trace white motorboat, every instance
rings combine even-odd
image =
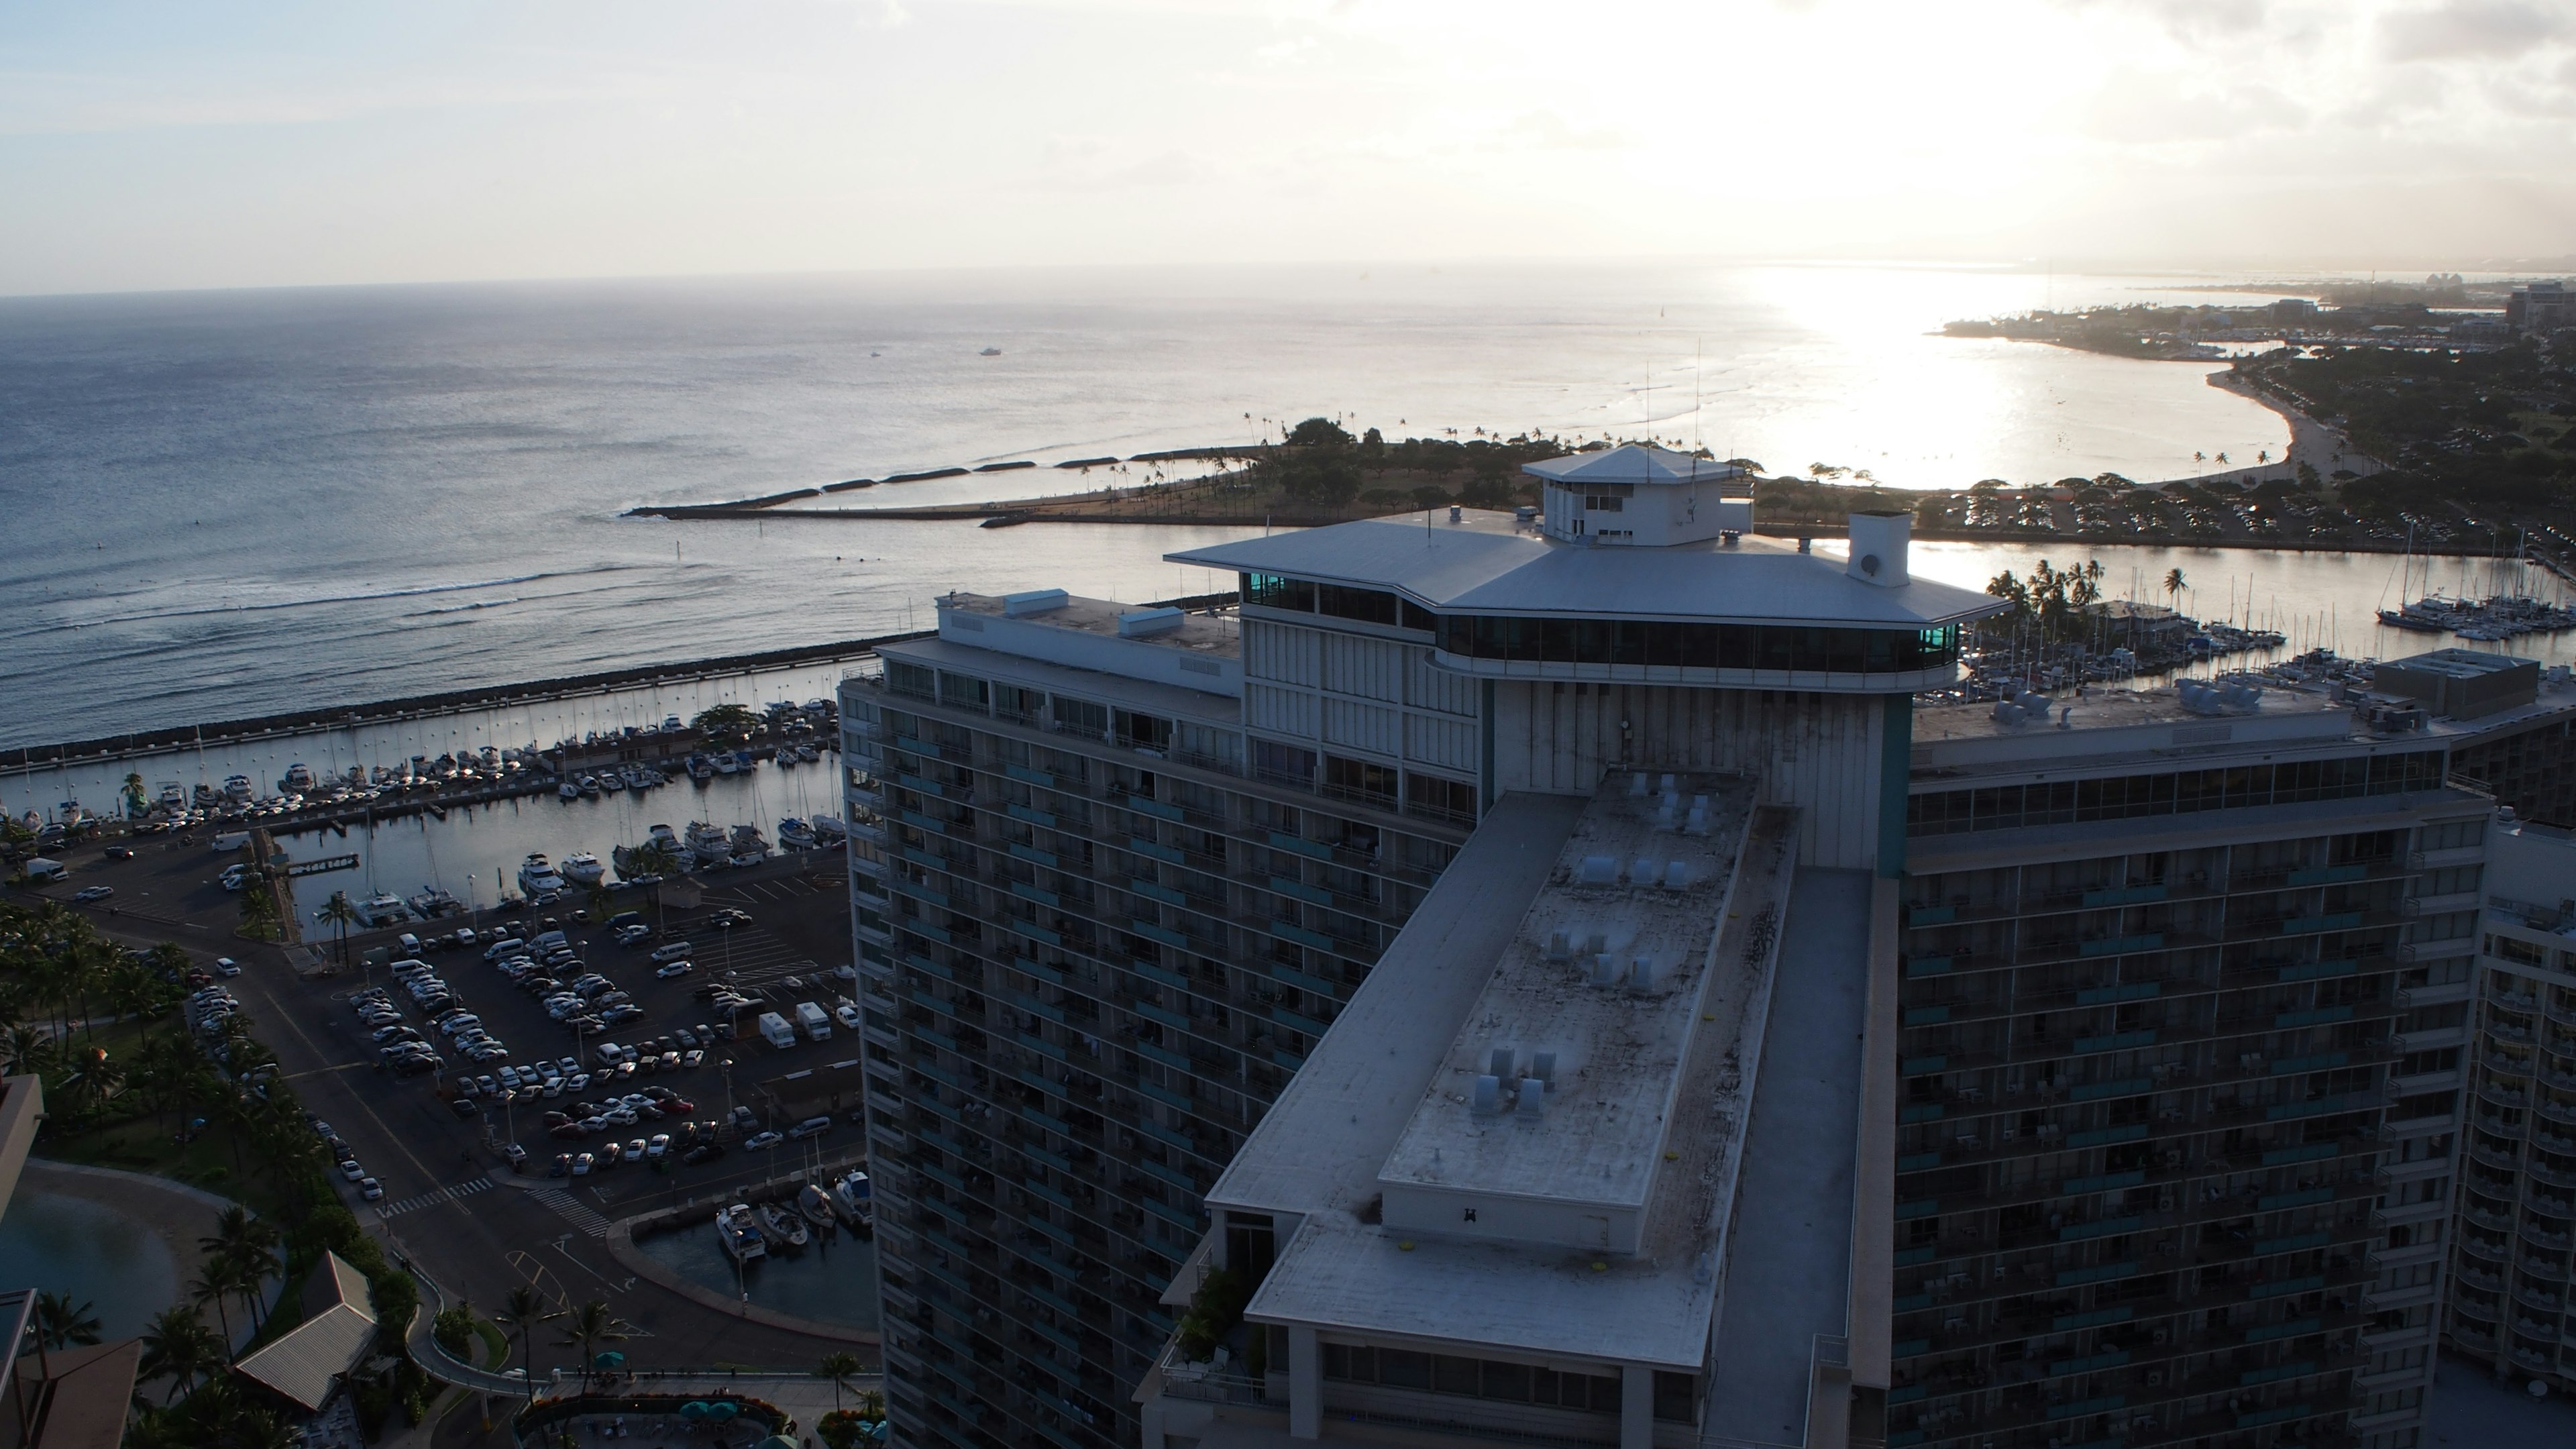
[[[317,787],[317,780],[312,770],[306,764],[299,762],[291,765],[279,782],[280,794],[299,795],[312,793]]]
[[[597,776],[586,774],[579,779],[578,785],[582,796],[596,798],[601,792],[601,785]]]
[[[846,824],[835,814],[818,814],[808,819],[807,823],[818,844],[827,846],[839,844],[847,838],[848,830]]]
[[[830,1191],[832,1205],[837,1215],[855,1227],[865,1228],[871,1224],[873,1206],[870,1181],[864,1170],[854,1168],[834,1181]]]
[[[810,763],[819,762],[819,752],[812,744],[800,742],[795,747],[795,753],[800,762]]]
[[[713,768],[716,773],[722,775],[732,775],[740,772],[742,766],[735,752],[719,752],[713,759]]]
[[[816,835],[804,820],[796,817],[786,817],[779,822],[778,839],[783,847],[801,851],[814,848],[817,842]]]
[[[605,867],[596,855],[585,850],[568,856],[558,869],[558,874],[575,887],[586,888],[598,884],[605,876]]]
[[[620,792],[627,788],[627,782],[623,774],[617,771],[603,771],[596,778],[600,789],[605,792],[613,793]]]
[[[774,1243],[785,1247],[800,1248],[810,1242],[810,1235],[804,1222],[794,1213],[775,1202],[766,1202],[759,1205],[756,1210],[761,1231]]]
[[[715,773],[715,768],[709,758],[701,754],[691,754],[685,763],[685,767],[692,780],[702,784],[712,778]]]
[[[422,891],[411,896],[407,903],[413,914],[425,921],[466,912],[466,906],[448,891],[435,887],[425,887]]]
[[[518,872],[518,880],[523,892],[531,897],[563,891],[567,883],[543,853],[531,853],[524,860]]]
[[[557,793],[560,799],[566,801],[576,801],[582,798],[582,793],[579,785],[569,780],[559,785]]]
[[[659,774],[638,763],[630,763],[623,768],[621,775],[627,787],[640,791],[662,782]]]
[[[742,1203],[718,1209],[713,1225],[721,1247],[735,1262],[744,1263],[766,1256],[767,1247],[765,1239],[748,1206]]]
[[[683,849],[680,839],[670,826],[665,823],[655,823],[648,828],[648,840],[676,852]]]
[[[729,861],[731,854],[724,829],[707,822],[694,822],[689,826],[683,842],[687,852],[697,863],[704,864],[720,859]]]
[[[816,1232],[828,1232],[835,1224],[835,1216],[829,1197],[820,1186],[808,1181],[799,1191],[795,1199],[796,1210]]]
[[[374,929],[399,923],[409,918],[409,912],[404,902],[390,892],[375,894],[358,907],[361,920],[367,928]]]
[[[793,769],[797,762],[797,758],[792,748],[782,746],[774,752],[773,762],[779,769]]]

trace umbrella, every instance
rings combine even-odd
[[[710,1413],[710,1405],[703,1401],[690,1401],[683,1404],[678,1411],[683,1419],[694,1421],[706,1418]]]
[[[625,1361],[625,1355],[618,1351],[604,1351],[597,1354],[594,1359],[594,1366],[605,1369],[621,1367]]]
[[[739,1404],[728,1401],[718,1401],[708,1405],[708,1418],[720,1423],[728,1421],[740,1414]]]

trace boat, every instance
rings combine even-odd
[[[223,794],[235,803],[247,802],[253,796],[253,788],[247,775],[235,774],[226,778],[223,787]]]
[[[408,899],[407,904],[412,913],[424,921],[464,913],[467,907],[451,893],[437,887],[426,887]]]
[[[745,1263],[766,1256],[767,1247],[765,1239],[748,1206],[743,1204],[735,1204],[717,1210],[713,1225],[720,1245],[726,1253],[738,1263]]]
[[[805,1224],[797,1215],[775,1202],[766,1202],[759,1205],[756,1210],[761,1233],[776,1245],[800,1249],[810,1241],[810,1235]]]
[[[586,797],[596,798],[601,792],[601,785],[597,776],[585,774],[578,782],[580,793]]]
[[[988,346],[980,351],[979,356],[990,357],[995,357],[1003,355],[1000,349]]]
[[[703,784],[712,778],[716,771],[708,757],[702,754],[692,754],[686,760],[685,767],[694,782]]]
[[[638,763],[628,763],[619,773],[626,787],[642,791],[662,782],[657,773]]]
[[[622,773],[612,770],[601,772],[596,778],[599,788],[603,791],[612,793],[622,791],[627,787],[627,782]]]
[[[596,855],[585,850],[568,856],[558,869],[558,874],[574,886],[584,888],[598,884],[604,878],[605,868]]]
[[[829,1197],[822,1188],[811,1182],[802,1185],[795,1199],[796,1210],[816,1232],[828,1232],[835,1224],[835,1217]]]
[[[701,866],[717,860],[730,861],[730,851],[726,834],[722,828],[706,822],[692,822],[682,843],[688,855]]]
[[[390,892],[375,894],[359,906],[358,910],[362,923],[371,930],[399,923],[409,918],[409,912],[403,901]]]
[[[835,814],[818,814],[809,818],[807,823],[818,844],[828,846],[839,844],[847,838],[848,830],[846,824]]]
[[[2379,620],[2385,626],[2412,631],[2437,633],[2446,632],[2448,627],[2445,623],[2400,610],[2381,609],[2377,611]]]
[[[779,769],[793,769],[797,762],[797,758],[792,748],[781,745],[773,754],[773,762]]]
[[[767,840],[754,826],[738,825],[732,829],[727,844],[727,855],[736,866],[754,864],[768,857],[772,852]]]
[[[713,759],[713,769],[717,774],[728,775],[739,773],[742,767],[740,761],[733,752],[719,752]]]
[[[576,801],[582,798],[582,793],[578,785],[569,780],[559,785],[557,793],[560,799],[566,801]]]
[[[518,880],[523,892],[532,897],[565,890],[565,879],[555,869],[543,853],[530,853],[524,860],[518,872]]]
[[[819,762],[819,752],[812,744],[800,742],[794,746],[794,752],[798,760],[805,763]]]
[[[780,820],[778,838],[781,845],[787,848],[800,851],[813,849],[817,842],[816,835],[806,822],[796,817],[788,817]]]
[[[858,1228],[871,1226],[873,1207],[870,1182],[865,1170],[854,1168],[833,1182],[830,1192],[833,1209],[843,1220]]]
[[[280,794],[299,795],[312,793],[317,787],[318,783],[312,770],[306,764],[299,762],[291,765],[279,782]]]
[[[648,828],[647,836],[649,842],[660,845],[676,852],[683,848],[680,839],[667,823],[655,823]]]

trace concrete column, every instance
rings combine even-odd
[[[1647,1366],[1631,1364],[1623,1366],[1622,1403],[1620,1422],[1620,1449],[1650,1449],[1653,1441],[1653,1369]]]
[[[1293,1438],[1320,1439],[1322,1413],[1321,1394],[1320,1348],[1316,1329],[1292,1325],[1289,1329],[1289,1433]],[[1256,1324],[1253,1331],[1263,1331]]]

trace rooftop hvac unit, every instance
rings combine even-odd
[[[1497,1076],[1486,1074],[1478,1077],[1474,1086],[1471,1101],[1471,1110],[1477,1114],[1490,1115],[1500,1111],[1501,1084]]]
[[[1535,1119],[1542,1115],[1544,1107],[1545,1084],[1534,1077],[1522,1079],[1518,1090],[1517,1111],[1523,1119]]]
[[[1632,774],[1627,792],[1630,798],[1642,799],[1648,794],[1650,781],[1647,774],[1641,771]]]
[[[1656,863],[1648,857],[1637,857],[1629,863],[1629,880],[1632,885],[1645,886],[1653,884],[1659,873]]]
[[[1556,1054],[1552,1051],[1538,1051],[1533,1054],[1531,1063],[1530,1076],[1551,1088],[1554,1083],[1556,1064]]]
[[[1661,883],[1666,890],[1681,890],[1689,884],[1690,871],[1686,862],[1677,859],[1666,862]]]
[[[1613,957],[1604,952],[1593,955],[1589,981],[1594,987],[1607,988],[1618,986],[1622,973]]]
[[[1567,960],[1572,953],[1569,931],[1561,930],[1550,931],[1545,953],[1547,961],[1560,962]]]
[[[1608,856],[1586,856],[1582,861],[1578,871],[1578,883],[1585,885],[1607,885],[1616,883],[1618,866],[1615,858]]]
[[[1630,964],[1629,985],[1635,990],[1642,993],[1654,990],[1659,983],[1658,967],[1653,957],[1641,955],[1633,958]]]
[[[1493,1047],[1489,1053],[1488,1072],[1499,1080],[1509,1080],[1513,1075],[1514,1053],[1510,1047]]]

